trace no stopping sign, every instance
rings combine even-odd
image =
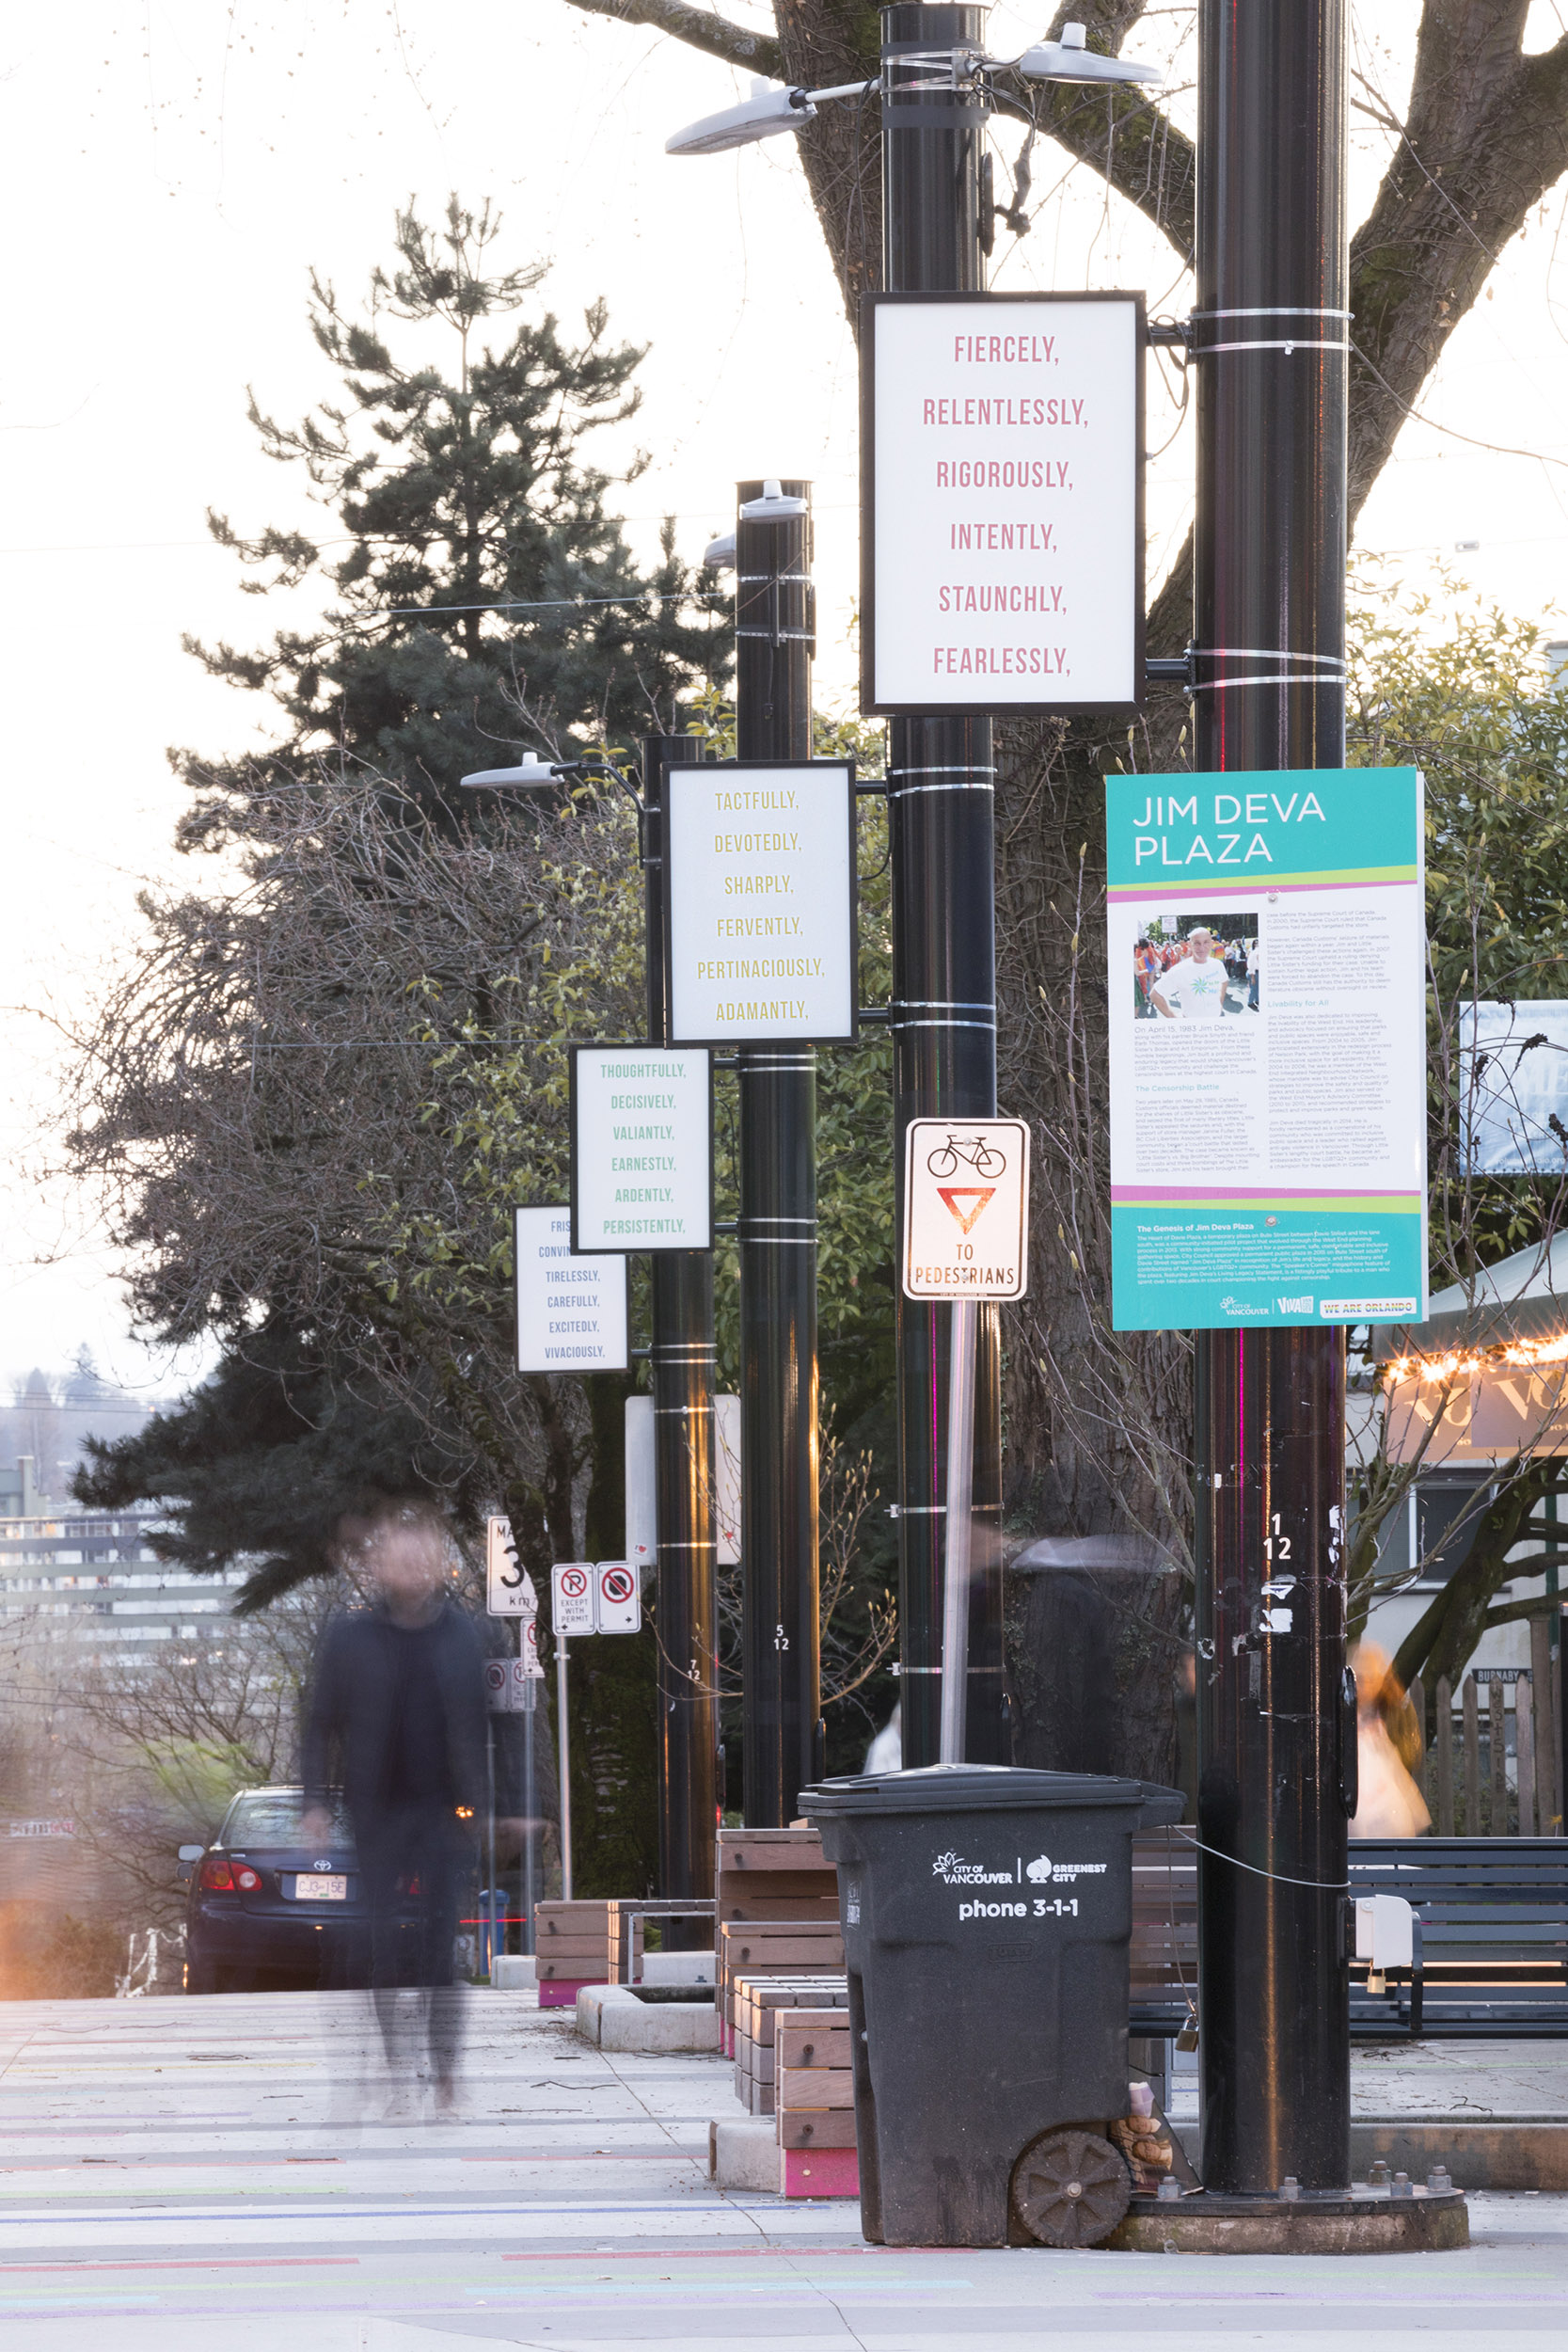
[[[600,1562],[595,1570],[597,1584],[597,1629],[601,1632],[636,1632],[641,1627],[640,1581],[636,1565],[624,1562]]]

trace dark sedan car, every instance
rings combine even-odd
[[[334,1804],[329,1836],[315,1845],[301,1843],[302,1788],[270,1786],[243,1791],[233,1799],[213,1843],[207,1849],[182,1849],[181,1860],[191,1867],[186,1928],[185,1991],[190,1994],[361,1984],[367,1980],[368,1935],[352,1835],[340,1808]]]

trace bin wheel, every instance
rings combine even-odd
[[[1037,2242],[1056,2248],[1069,2249],[1099,2244],[1127,2214],[1132,2183],[1125,2160],[1107,2140],[1088,2131],[1069,2129],[1044,2135],[1028,2147],[1015,2168],[1011,2195],[1017,2218]]]

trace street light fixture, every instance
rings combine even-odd
[[[1064,26],[1059,41],[1037,43],[1014,59],[990,58],[966,49],[933,51],[929,56],[902,56],[901,68],[933,68],[931,87],[953,87],[964,82],[1016,71],[1024,80],[1100,85],[1163,84],[1162,69],[1137,60],[1112,57],[1087,49],[1085,25],[1074,22]],[[787,133],[797,133],[816,115],[819,103],[840,98],[863,97],[883,87],[879,78],[812,90],[756,79],[747,100],[687,126],[666,140],[667,154],[706,155],[723,152]],[[901,81],[904,91],[921,85]]]
[[[1102,85],[1113,84],[1163,84],[1163,70],[1142,61],[1110,56],[1086,49],[1085,25],[1073,22],[1063,26],[1060,41],[1037,43],[1015,61],[1015,69],[1025,80]]]

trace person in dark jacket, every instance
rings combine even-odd
[[[341,1786],[355,1837],[369,1921],[371,1985],[395,2086],[410,2058],[427,2061],[438,2109],[451,2108],[461,2012],[453,1981],[453,1952],[462,1888],[485,1786],[486,1710],[480,1632],[448,1593],[450,1547],[444,1521],[429,1504],[418,1501],[389,1503],[369,1519],[344,1526],[343,1557],[372,1604],[331,1619],[319,1654],[303,1730],[304,1842],[325,1835],[329,1790]]]

